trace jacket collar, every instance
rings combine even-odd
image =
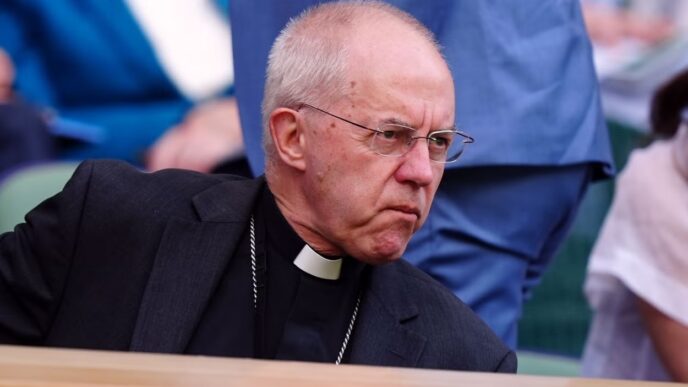
[[[247,223],[259,191],[265,184],[265,180],[262,176],[253,180],[234,180],[225,182],[214,186],[196,195],[192,201],[200,220],[204,222],[234,222]]]

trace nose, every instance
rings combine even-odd
[[[395,179],[401,183],[411,182],[419,186],[427,186],[433,182],[434,174],[433,162],[429,156],[429,151],[427,146],[427,142],[421,139],[413,144],[412,147],[405,155],[401,156],[402,160],[401,164],[395,173]]]

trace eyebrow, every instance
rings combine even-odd
[[[390,117],[380,120],[380,125],[387,124],[393,124],[413,127],[414,126],[405,121],[398,118],[392,117]]]
[[[417,127],[403,120],[396,118],[388,118],[380,121],[379,126],[386,124],[395,124],[404,126],[417,130],[419,129]],[[432,129],[427,133],[431,133],[443,131],[456,131],[458,130],[456,125],[444,128],[440,128],[433,130]]]
[[[400,125],[412,128],[417,130],[416,127],[409,123],[403,120],[396,118],[391,117],[386,119],[381,120],[379,125],[389,124],[393,124]]]

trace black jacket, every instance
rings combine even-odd
[[[140,172],[121,162],[91,161],[82,164],[61,193],[43,203],[27,215],[27,222],[0,236],[0,342],[4,343],[135,351],[179,353],[184,350],[248,222],[249,212],[264,181],[172,170],[150,174]],[[362,298],[360,312],[350,344],[349,362],[359,364],[467,370],[515,372],[516,358],[472,311],[441,285],[419,270],[401,261],[371,269],[369,286]]]

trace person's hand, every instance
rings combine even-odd
[[[152,171],[168,168],[179,168],[207,172],[224,160],[241,155],[244,149],[237,104],[235,98],[227,98],[204,103],[194,108],[180,124],[168,130],[151,148],[147,156],[147,168]]]
[[[12,85],[14,81],[14,77],[15,75],[13,63],[5,51],[0,48],[0,102],[6,102],[10,100],[12,95]]]

